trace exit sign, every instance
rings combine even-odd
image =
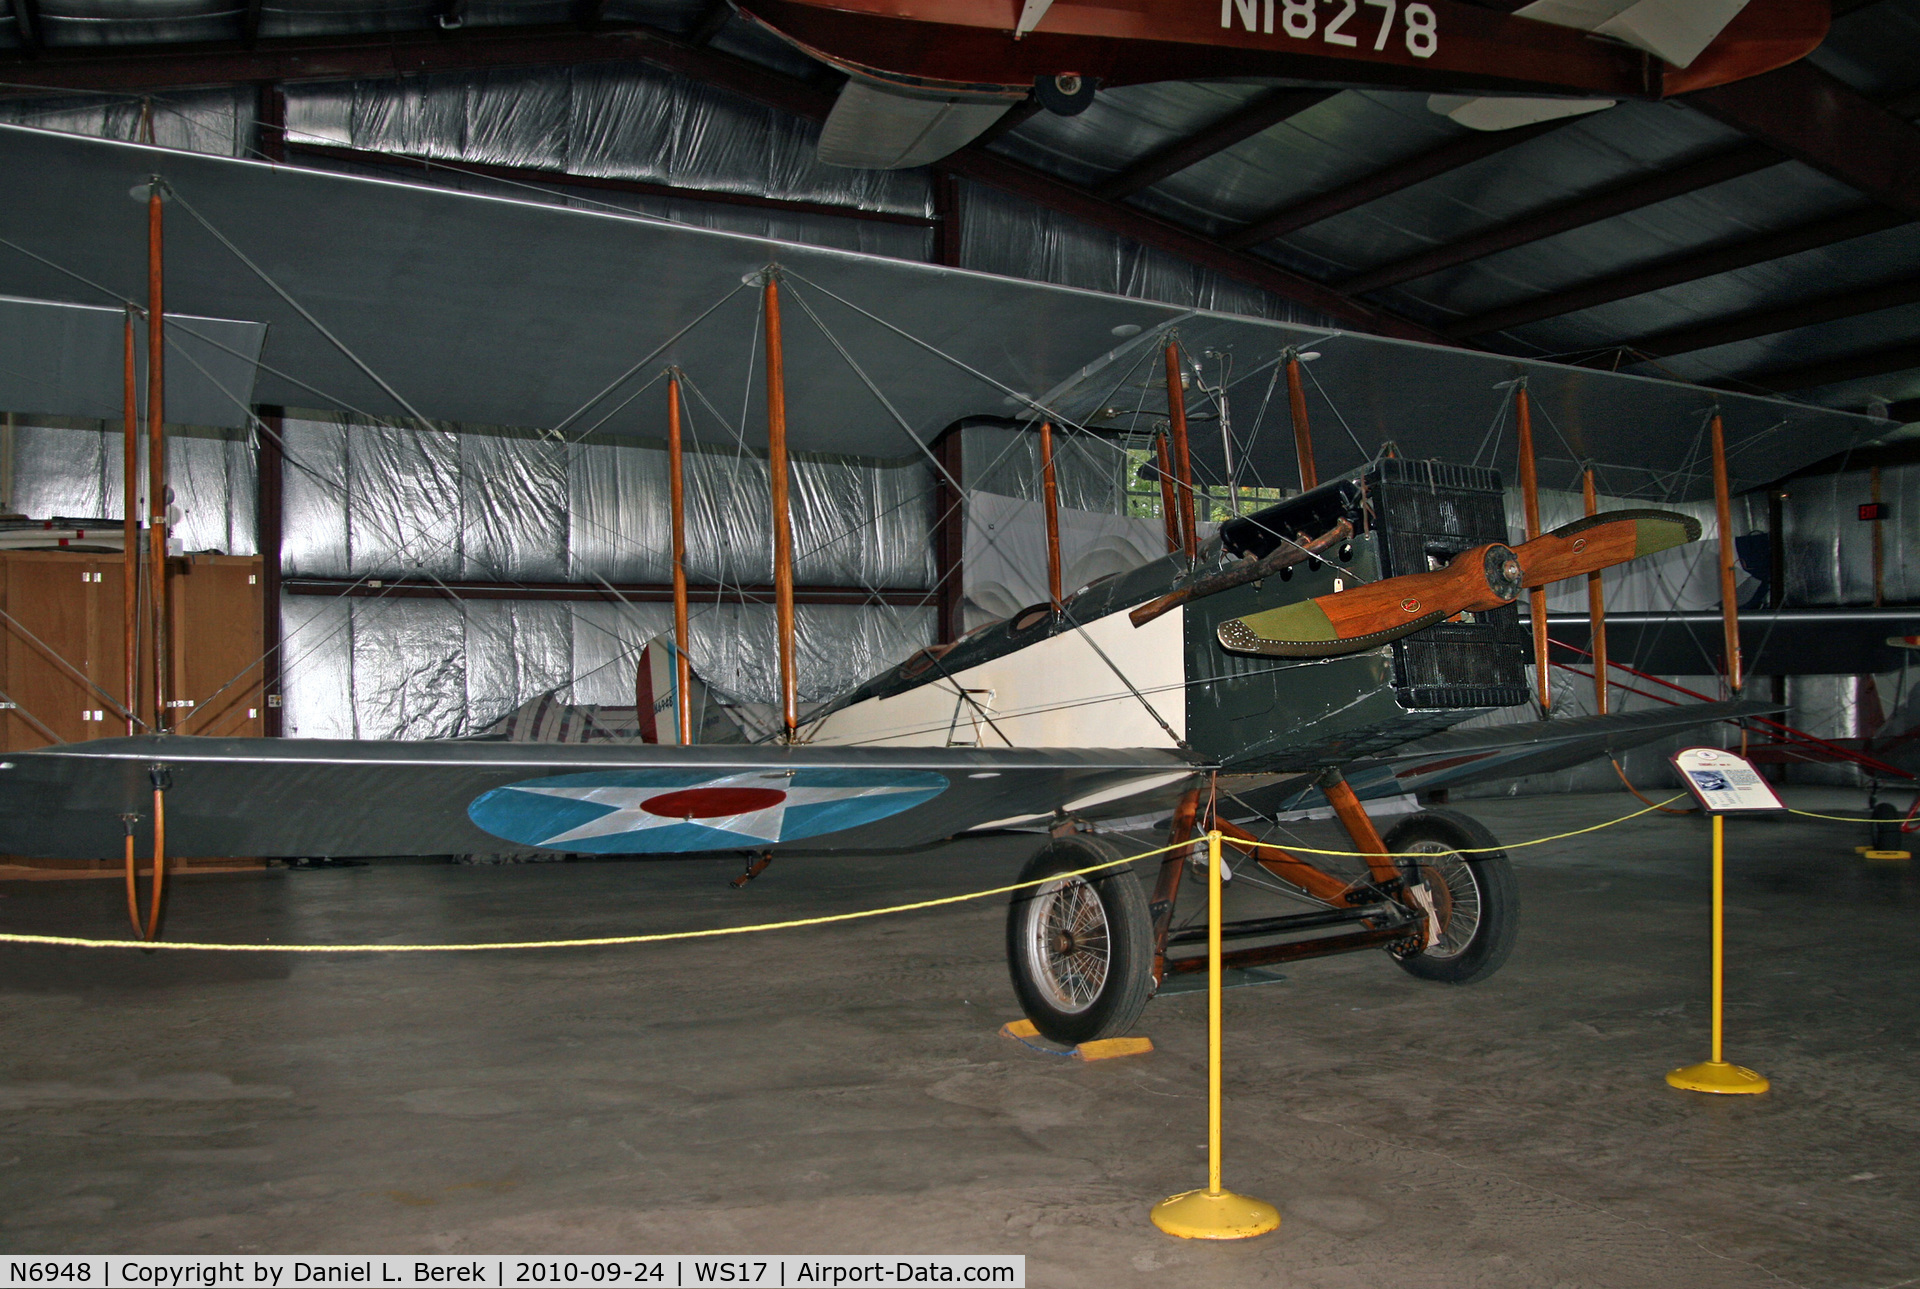
[[[1878,521],[1886,519],[1888,514],[1888,503],[1876,502],[1860,504],[1857,509],[1857,516],[1860,521]]]

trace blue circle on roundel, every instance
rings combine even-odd
[[[533,778],[493,789],[474,799],[466,809],[471,822],[491,835],[518,845],[581,853],[632,854],[734,850],[827,835],[873,823],[923,804],[947,790],[948,778],[932,771],[877,769],[768,769],[747,770],[663,769],[605,770]]]

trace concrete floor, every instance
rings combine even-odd
[[[1157,999],[1140,1025],[1159,1047],[1151,1056],[1086,1065],[997,1036],[1012,1011],[997,900],[848,925],[637,948],[446,956],[305,958],[0,948],[0,1245],[12,1252],[1023,1252],[1031,1285],[1364,1286],[1890,1286],[1920,1282],[1920,1006],[1914,945],[1920,873],[1856,860],[1857,828],[1798,819],[1732,825],[1728,1054],[1775,1080],[1764,1098],[1716,1099],[1669,1090],[1660,1075],[1707,1055],[1707,830],[1701,820],[1656,818],[1515,854],[1526,910],[1518,950],[1502,974],[1468,989],[1415,982],[1378,953],[1293,965],[1285,982],[1228,994],[1227,1182],[1282,1208],[1278,1234],[1227,1246],[1173,1241],[1146,1223],[1151,1202],[1204,1181],[1204,995]],[[330,942],[560,937],[749,922],[879,905],[1007,881],[1034,841],[997,837],[903,858],[786,860],[743,893],[725,888],[734,860],[459,868],[417,865],[190,879],[175,893],[172,938]],[[125,925],[112,882],[78,881],[0,887],[0,928],[117,936]],[[1621,815],[1635,803],[1610,795],[1473,802],[1471,808],[1509,842]],[[1796,803],[1859,808],[1861,794],[1803,789]]]

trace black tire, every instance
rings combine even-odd
[[[1409,887],[1424,881],[1434,900],[1441,927],[1439,940],[1416,954],[1394,955],[1401,966],[1417,978],[1452,984],[1468,984],[1484,978],[1499,970],[1511,953],[1518,931],[1519,897],[1510,861],[1499,847],[1498,839],[1476,819],[1453,811],[1433,809],[1406,817],[1383,838],[1389,853],[1431,850],[1436,860],[1397,860]]]
[[[1147,900],[1132,869],[1121,866],[1015,892],[1009,907],[1006,934],[1008,963],[1015,992],[1026,1016],[1046,1039],[1072,1045],[1125,1033],[1135,1024],[1152,991],[1152,929]],[[1035,881],[1121,859],[1122,853],[1110,843],[1093,836],[1075,834],[1053,839],[1024,866],[1019,881]]]
[[[1036,78],[1034,94],[1041,106],[1051,113],[1062,116],[1074,116],[1083,112],[1094,101],[1099,82],[1093,77],[1074,75],[1053,75]]]

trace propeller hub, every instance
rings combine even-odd
[[[1509,547],[1495,543],[1487,548],[1484,560],[1484,571],[1489,592],[1504,602],[1510,602],[1517,598],[1523,589],[1521,565],[1516,553]]]

